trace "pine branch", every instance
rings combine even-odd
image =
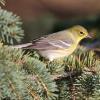
[[[5,99],[9,97],[9,98],[17,100],[15,99],[18,98],[18,100],[26,99],[27,98],[32,98],[28,93],[27,89],[27,85],[23,82],[26,81],[24,82],[29,82],[29,80],[28,80],[24,71],[25,70],[21,70],[22,66],[21,60],[22,61],[23,52],[19,50],[20,51],[16,50],[11,50],[10,48],[4,47],[6,48],[0,48],[0,90],[1,96],[0,98],[3,98],[1,99],[5,98]],[[28,99],[30,100],[32,99]]]
[[[0,3],[3,5],[5,5],[5,0],[0,0]]]
[[[29,57],[25,57],[25,61],[27,61],[24,66],[24,67],[29,73],[33,74],[36,80],[38,85],[41,87],[42,91],[40,92],[44,93],[40,95],[44,96],[44,98],[48,100],[52,100],[52,99],[57,97],[57,96],[54,92],[58,91],[57,90],[57,87],[50,74],[46,68],[46,65],[36,59],[32,58],[26,59]]]
[[[21,17],[17,16],[11,12],[5,11],[7,10],[0,9],[0,40],[4,42],[5,43],[12,44],[15,42],[13,41],[20,42],[23,37],[24,36],[23,31],[21,27],[22,23],[20,20],[20,18]]]
[[[29,54],[24,55],[24,52],[21,50],[17,49],[13,49],[6,47],[2,47],[0,51],[0,69],[0,88],[1,98],[6,98],[8,97],[12,99],[18,98],[18,100],[26,99],[31,100],[33,100],[32,98],[34,98],[34,100],[41,100],[44,99],[51,100],[56,98],[58,96],[54,93],[57,91],[57,87],[55,82],[53,80],[50,74],[46,68],[44,64],[36,59],[30,57]],[[6,91],[8,92],[5,92]]]
[[[64,59],[64,63],[65,69],[64,74],[61,74],[59,78],[59,73],[55,79],[56,80],[58,84],[58,88],[60,84],[61,85],[63,85],[59,89],[60,93],[59,96],[59,100],[61,99],[62,100],[71,100],[69,99],[76,100],[84,99],[87,100],[98,100],[94,98],[96,98],[96,92],[98,96],[99,94],[100,96],[100,91],[99,93],[100,88],[98,88],[100,85],[100,59],[98,58],[97,57],[93,51],[88,51],[82,52],[81,48],[80,50],[79,48],[74,54],[69,56]],[[61,88],[63,88],[65,84],[66,86],[67,84],[66,89],[64,89],[62,90]],[[64,83],[64,84],[62,83],[63,81]],[[68,96],[67,94],[68,92]]]
[[[27,85],[22,81],[27,81],[27,80],[23,71],[20,71],[17,67],[19,66],[17,66],[12,62],[4,61],[0,61],[0,70],[1,68],[0,73],[0,80],[1,78],[0,83],[0,89],[2,96],[1,98],[0,96],[0,98],[4,99],[5,97],[5,100],[8,96],[10,99],[14,99],[16,100],[17,97],[17,100],[20,100],[28,98],[32,98],[28,93],[27,89]]]

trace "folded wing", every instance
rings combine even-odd
[[[67,49],[68,48],[73,44],[72,41],[66,40],[51,40],[53,41],[49,40],[41,40],[37,41],[34,43],[23,48],[31,49],[44,50],[49,49],[50,50],[63,49]]]

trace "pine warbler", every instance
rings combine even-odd
[[[42,56],[51,61],[55,59],[63,57],[68,56],[74,52],[77,47],[77,46],[81,40],[89,36],[87,30],[83,27],[79,25],[77,25],[75,26],[70,28],[62,31],[51,34],[44,37],[39,38],[39,39],[35,40],[31,43],[28,43],[20,45],[14,46],[16,48],[32,49],[36,49],[39,53]]]

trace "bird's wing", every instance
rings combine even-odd
[[[23,44],[16,47],[18,47],[26,49],[30,49],[45,50],[51,50],[62,49],[66,49],[70,47],[73,43],[73,40],[71,39],[69,35],[66,35],[66,31],[62,31],[48,35],[45,36],[35,40],[31,43]],[[62,37],[62,35],[63,33],[64,37]]]
[[[35,41],[35,42],[30,45],[29,45],[23,48],[33,49],[42,50],[47,50],[45,49],[50,50],[62,49],[66,49],[70,47],[73,43],[73,41],[67,40],[54,40],[50,41],[52,40],[43,39],[41,40]]]

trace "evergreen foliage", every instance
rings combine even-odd
[[[41,58],[35,51],[29,50],[27,54],[25,50],[18,49],[14,49],[6,45],[6,46],[1,43],[0,44],[0,99],[3,100],[100,100],[100,58],[92,51],[88,51],[83,48],[79,47],[73,54],[68,57],[66,57],[63,59],[54,60],[53,62],[47,62],[43,59],[42,61]],[[21,27],[22,22],[20,22],[20,18],[12,13],[2,9],[0,9],[0,39],[5,43],[10,44],[8,43],[13,44],[15,40],[18,42],[22,39],[23,35],[23,31]]]
[[[28,54],[24,55],[23,56],[24,52],[22,50],[16,49],[12,49],[8,47],[2,47],[0,51],[0,70],[0,83],[1,98],[8,98],[8,97],[12,99],[25,100],[34,100],[31,98],[34,98],[36,100],[43,100],[44,98],[50,100],[51,100],[56,97],[57,97],[57,95],[53,93],[57,91],[57,87],[50,74],[46,68],[45,64],[44,64],[36,59],[30,57]]]
[[[4,42],[5,44],[5,42],[9,44],[13,44],[15,42],[13,41],[20,42],[23,37],[24,36],[23,31],[21,27],[22,23],[20,20],[20,18],[21,17],[17,16],[11,12],[5,11],[7,10],[0,9],[0,34],[1,32],[0,36],[0,40]]]
[[[5,5],[5,0],[0,0],[0,3],[3,5]]]

